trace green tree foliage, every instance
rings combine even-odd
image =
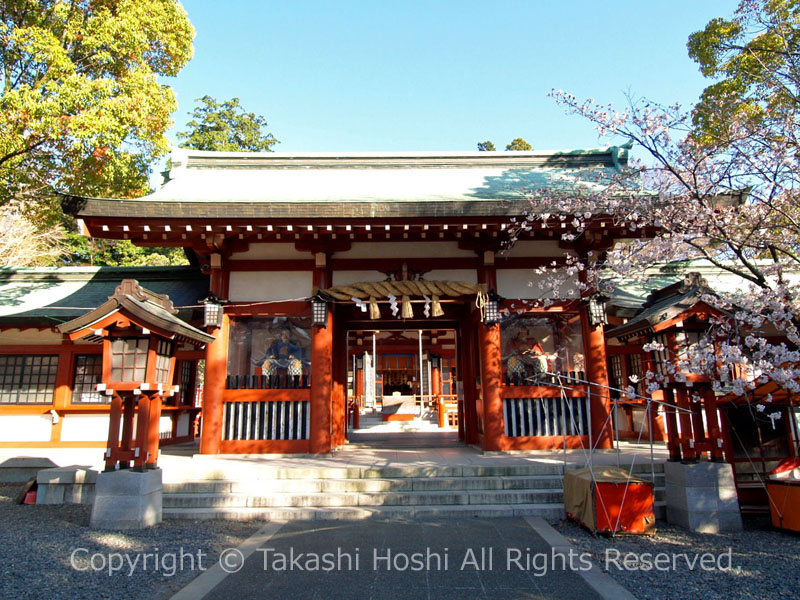
[[[705,89],[693,112],[694,134],[698,141],[708,144],[724,144],[744,135],[769,133],[769,137],[779,142],[785,140],[787,122],[795,121],[800,94],[800,4],[797,0],[743,0],[731,18],[716,18],[709,22],[704,29],[691,35],[687,45],[690,55],[698,64],[703,75],[717,81]]]
[[[178,138],[183,140],[182,147],[200,150],[223,151],[272,151],[272,146],[279,142],[273,135],[265,130],[268,124],[265,117],[246,111],[240,104],[239,99],[235,97],[230,100],[219,103],[212,97],[207,95],[197,100],[198,104],[193,111],[189,113],[192,118],[187,124],[188,131],[177,133]]]
[[[505,150],[510,151],[528,151],[532,150],[532,146],[526,141],[522,137],[515,138],[510,144],[506,145]]]
[[[504,147],[506,151],[529,151],[533,149],[531,145],[521,137],[517,137]],[[479,142],[477,145],[478,151],[496,151],[496,148],[492,141],[488,140],[483,142]]]
[[[66,261],[81,261],[81,245],[75,241],[73,220],[62,212],[58,196],[53,189],[75,195],[117,197],[135,197],[149,192],[147,176],[150,163],[169,149],[165,132],[171,125],[170,115],[177,108],[173,90],[157,81],[159,76],[175,76],[192,56],[193,29],[181,4],[176,0],[3,0],[0,4],[0,205],[43,233],[60,229],[66,241],[65,253],[78,252]],[[32,264],[41,264],[43,259],[32,259]]]
[[[158,76],[175,76],[191,57],[194,31],[183,8],[177,0],[2,0],[0,10],[0,203],[38,201],[38,192],[51,186],[73,194],[118,197],[138,196],[147,190],[146,170],[153,159],[165,153],[169,145],[164,133],[171,124],[170,117],[176,106],[173,90],[157,81]]]
[[[138,247],[129,240],[106,240],[90,238],[74,233],[68,233],[66,242],[70,250],[68,256],[63,262],[67,264],[76,265],[85,264],[99,266],[159,266],[188,264],[185,254],[181,248]]]

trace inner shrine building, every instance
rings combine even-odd
[[[205,330],[215,338],[206,346],[200,453],[326,453],[346,443],[361,409],[372,408],[387,421],[418,417],[426,410],[438,413],[439,424],[457,430],[460,441],[491,451],[612,446],[611,402],[601,386],[608,386],[603,322],[592,290],[579,292],[578,275],[555,292],[535,269],[565,266],[567,253],[585,258],[603,253],[619,238],[635,235],[599,215],[569,242],[561,236],[572,231],[570,220],[529,202],[527,192],[589,184],[627,164],[626,147],[587,151],[335,154],[227,153],[176,150],[164,185],[152,195],[133,200],[70,198],[85,234],[108,239],[127,239],[138,245],[184,247],[193,265],[209,278],[206,307],[219,307],[219,317]],[[567,387],[552,385],[561,377]]]

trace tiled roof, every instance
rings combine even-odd
[[[140,286],[136,280],[126,278],[115,290],[114,294],[98,307],[60,326],[59,330],[63,333],[77,335],[91,341],[102,341],[103,338],[90,329],[96,323],[109,316],[117,313],[124,314],[146,329],[159,329],[170,333],[176,340],[202,346],[213,341],[214,337],[192,326],[177,316],[178,311],[167,296],[157,294]]]
[[[76,199],[78,216],[142,217],[229,218],[340,217],[344,218],[482,216],[518,214],[526,193],[538,189],[571,189],[579,185],[596,186],[627,163],[627,148],[614,147],[606,149],[553,152],[510,152],[326,154],[241,153],[178,150],[173,155],[173,165],[167,183],[153,194],[135,200]]]
[[[176,308],[197,306],[199,300],[208,294],[208,278],[195,267],[182,267],[85,267],[0,269],[0,325],[60,324],[80,316],[106,302],[123,279],[137,279],[142,286],[159,294],[168,295]],[[198,317],[202,311],[198,308],[185,308],[180,311],[181,318],[189,320]]]

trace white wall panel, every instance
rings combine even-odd
[[[353,283],[381,281],[385,280],[386,275],[378,271],[334,271],[332,275],[333,285],[348,285]]]
[[[70,442],[107,441],[109,428],[109,415],[92,415],[73,414],[62,416],[61,441]]]
[[[42,415],[4,415],[0,416],[0,440],[8,442],[20,441],[41,442],[49,442],[51,437],[52,421],[50,413]]]
[[[232,255],[230,260],[264,260],[287,259],[309,259],[313,257],[310,253],[297,251],[293,242],[288,243],[251,243],[247,251],[235,253]]]
[[[238,302],[247,301],[273,301],[294,300],[307,298],[311,295],[312,287],[312,272],[280,271],[269,272],[263,271],[236,271],[230,273],[229,300]]]
[[[533,241],[529,240],[527,241],[517,241],[512,247],[506,256],[515,257],[562,257],[567,253],[564,249],[559,247],[559,242],[556,240],[547,240]]]
[[[552,289],[546,285],[547,276],[534,273],[534,269],[497,269],[498,294],[504,298],[537,299],[551,299],[556,297]],[[572,299],[578,297],[577,289],[575,285],[577,278],[559,287],[558,299]],[[540,287],[540,283],[545,283],[545,287]]]
[[[461,269],[457,270],[433,270],[424,274],[424,278],[428,280],[463,281],[469,283],[477,283],[477,271],[474,269]]]

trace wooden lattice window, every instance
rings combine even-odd
[[[165,340],[159,340],[157,346],[156,357],[155,382],[165,384],[170,383],[168,380],[171,357],[173,345],[171,341]]]
[[[670,361],[669,342],[666,334],[661,334],[654,336],[653,341],[661,346],[660,350],[655,348],[652,352],[653,362],[655,372],[661,375],[667,375],[667,365]]]
[[[181,362],[180,377],[180,403],[186,405],[194,405],[196,365],[194,361],[185,360]]]
[[[49,404],[53,401],[58,365],[58,355],[1,355],[0,360],[0,404]]]
[[[106,396],[96,391],[96,384],[102,382],[102,355],[96,354],[90,355],[80,355],[76,356],[75,366],[72,391],[72,403],[105,403],[110,402],[110,396]]]
[[[148,356],[149,338],[120,338],[112,340],[111,356],[112,360],[111,379],[118,382],[135,382],[144,381]]]

